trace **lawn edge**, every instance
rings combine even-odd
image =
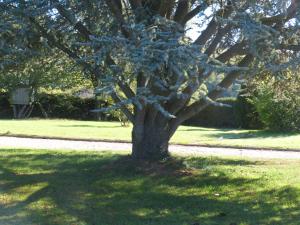
[[[89,138],[91,139],[83,138],[79,138],[59,137],[52,136],[34,135],[14,134],[0,133],[0,137],[8,137],[23,138],[44,139],[56,140],[75,141],[96,142],[118,143],[127,143],[131,144],[131,141],[118,139],[113,139],[115,140],[109,139],[97,139]],[[286,152],[300,152],[300,149],[286,148],[288,149],[276,148],[257,147],[245,146],[221,145],[200,144],[187,144],[175,142],[170,142],[170,145],[197,147],[218,148],[223,148],[240,149],[269,151]]]

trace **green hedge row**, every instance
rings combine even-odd
[[[245,97],[240,96],[237,98],[222,98],[217,101],[232,107],[223,107],[212,105],[208,107],[199,114],[185,122],[185,125],[189,125],[211,127],[216,127],[249,128],[257,129],[263,127],[257,115],[254,111],[254,107],[247,101]],[[83,99],[65,94],[49,94],[43,93],[38,95],[38,101],[48,116],[48,118],[58,118],[84,120],[118,120],[117,114],[92,113],[91,110],[98,108],[107,107],[108,103],[102,100],[97,101],[93,98]],[[0,118],[13,118],[13,112],[9,102],[9,97],[7,93],[2,93],[0,96]],[[36,104],[32,113],[31,117],[44,117],[40,106]]]
[[[251,103],[247,101],[246,97],[241,95],[237,98],[221,98],[216,101],[228,106],[221,106],[211,105],[192,118],[186,121],[185,125],[197,126],[212,127],[236,128],[253,129],[259,129],[263,127],[263,126],[256,112],[254,107]]]
[[[100,100],[96,101],[94,98],[90,98],[84,99],[66,94],[49,94],[43,93],[38,95],[37,99],[38,99],[37,103],[34,105],[34,109],[30,117],[44,117],[43,110],[44,110],[49,118],[62,118],[66,119],[89,120],[100,120],[98,119],[107,120],[117,120],[113,116],[109,114],[99,113],[94,113],[90,111],[96,108],[107,107],[107,102]],[[13,118],[13,112],[9,102],[9,97],[7,93],[2,93],[0,96],[0,118]]]

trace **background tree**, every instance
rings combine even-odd
[[[250,103],[252,103],[258,113],[260,119],[267,128],[270,129],[280,131],[300,131],[300,78],[299,67],[297,71],[284,70],[280,72],[277,76],[269,73],[257,75],[258,79],[255,78],[249,82],[247,89],[249,96],[248,98]]]
[[[67,89],[74,92],[81,88],[90,89],[92,88],[92,84],[83,75],[81,71],[76,64],[75,64],[63,55],[53,54],[42,55],[32,56],[19,62],[14,63],[14,66],[9,65],[0,71],[0,90],[7,93],[11,96],[10,101],[14,109],[14,118],[27,118],[31,116],[34,106],[39,106],[44,116],[48,117],[46,112],[40,103],[39,97],[42,92],[56,91],[58,90],[63,91]],[[16,105],[12,101],[12,97],[19,89],[28,89],[30,96],[28,97],[32,100],[25,105]]]
[[[46,55],[40,56],[32,57],[21,62],[12,67],[7,68],[0,71],[0,89],[10,92],[17,88],[24,87],[32,89],[36,92],[40,89],[60,89],[62,90],[79,87],[83,82],[87,82],[82,74],[82,73],[78,66],[71,61],[63,55]]]
[[[236,0],[109,0],[67,1],[59,0],[39,1],[3,0],[0,4],[1,12],[6,18],[0,23],[16,26],[24,32],[44,40],[43,43],[64,53],[80,65],[92,78],[98,86],[98,91],[111,95],[115,102],[115,107],[119,107],[133,124],[132,138],[133,144],[132,156],[139,159],[159,159],[168,156],[168,142],[180,124],[214,102],[240,75],[249,77],[261,69],[277,71],[299,63],[299,0],[283,1],[266,0],[262,1]],[[194,94],[214,74],[223,77],[215,88],[207,92],[200,92],[196,101]],[[187,31],[200,28],[199,36],[193,40],[187,36]],[[278,63],[278,56],[286,53],[286,61]],[[134,108],[132,113],[128,108],[131,104]],[[198,25],[191,25],[191,21],[195,21]]]

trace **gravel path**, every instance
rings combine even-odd
[[[43,149],[58,149],[86,151],[103,151],[108,150],[123,151],[127,151],[131,149],[131,143],[98,142],[88,141],[78,141],[62,140],[48,139],[28,138],[6,137],[0,137],[0,147],[15,147],[20,148]],[[205,155],[216,156],[236,156],[256,158],[283,159],[300,159],[300,152],[292,151],[260,150],[242,149],[226,148],[204,147],[193,146],[171,145],[169,152],[186,156],[201,156]]]

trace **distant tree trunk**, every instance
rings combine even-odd
[[[161,124],[157,122],[152,124],[147,121],[143,124],[139,125],[134,125],[132,132],[132,145],[133,143],[132,152],[132,156],[134,159],[151,160],[158,160],[163,159],[169,156],[169,149],[168,151],[170,137],[170,133],[167,126],[163,126],[164,123]]]

